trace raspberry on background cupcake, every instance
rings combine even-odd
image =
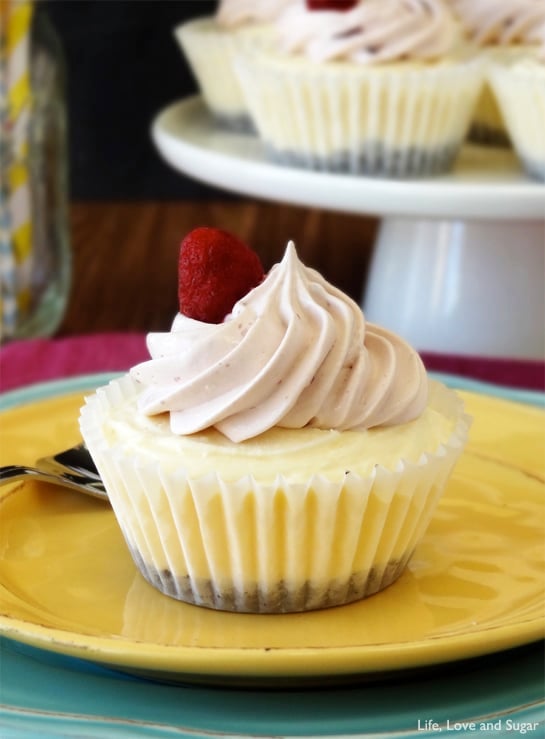
[[[545,0],[450,0],[453,8],[460,20],[471,41],[491,69],[497,65],[510,65],[517,60],[526,57],[532,59],[540,45],[545,44]],[[477,102],[469,133],[470,140],[487,145],[500,145],[505,146],[510,144],[510,126],[506,125],[505,117],[494,87],[488,79],[488,74]]]
[[[358,0],[340,3],[309,0],[290,5],[275,24],[275,34],[239,51],[237,69],[249,110],[271,157],[281,162],[324,171],[343,171],[390,177],[414,177],[447,172],[452,165],[465,136],[482,81],[480,63],[468,55],[461,30],[449,7],[441,0],[388,0]]]
[[[244,132],[253,131],[253,126],[233,65],[234,54],[239,46],[253,36],[266,32],[270,24],[275,18],[292,0],[220,0],[216,14],[212,16],[205,16],[188,21],[175,28],[174,35],[188,61],[202,93],[206,105],[221,125],[227,129]]]
[[[151,358],[87,398],[80,417],[81,431],[108,490],[113,509],[137,568],[156,589],[172,598],[220,610],[279,613],[337,606],[367,597],[392,584],[400,576],[425,531],[453,467],[464,446],[469,423],[457,394],[428,378],[418,354],[399,337],[366,322],[358,305],[299,260],[291,242],[283,259],[265,275],[254,252],[228,233],[201,227],[184,238],[180,252],[180,308],[170,332],[147,336]]]

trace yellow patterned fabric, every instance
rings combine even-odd
[[[8,338],[14,334],[19,321],[29,307],[31,290],[30,277],[33,253],[32,202],[29,178],[29,130],[31,118],[32,95],[30,71],[30,35],[34,6],[30,0],[1,0],[0,6],[0,170],[2,174],[0,184],[0,339]]]

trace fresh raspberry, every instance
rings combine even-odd
[[[200,227],[191,231],[183,240],[180,247],[178,292],[180,312],[188,317],[208,323],[220,323],[231,310],[236,302],[262,281],[264,273],[259,257],[250,248],[234,235],[219,229],[208,227]]]
[[[306,0],[306,5],[309,10],[328,10],[339,11],[350,10],[358,4],[358,0]]]

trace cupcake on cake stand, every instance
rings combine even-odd
[[[545,357],[545,186],[526,177],[512,150],[468,145],[464,146],[451,173],[419,180],[392,180],[316,172],[270,163],[257,136],[223,131],[214,121],[198,95],[172,104],[158,114],[152,125],[152,137],[162,157],[175,169],[198,180],[234,192],[292,204],[381,217],[381,223],[366,284],[362,286],[362,306],[369,321],[379,323],[399,333],[422,352],[447,353],[451,355],[538,360]]]

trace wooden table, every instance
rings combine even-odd
[[[57,335],[62,336],[107,331],[133,331],[168,330],[177,309],[177,262],[180,241],[189,230],[200,225],[221,227],[236,234],[257,251],[266,270],[281,259],[288,239],[294,240],[301,260],[320,271],[328,280],[360,302],[377,226],[375,219],[250,200],[227,199],[219,201],[73,203],[70,210],[70,226],[73,260],[71,292],[65,317]]]
[[[86,335],[107,332],[129,332],[168,331],[177,310],[177,262],[180,241],[191,228],[201,225],[218,226],[236,233],[255,248],[267,269],[282,257],[286,242],[291,238],[296,242],[301,259],[308,265],[316,268],[328,279],[360,302],[378,223],[372,219],[249,200],[220,200],[222,201],[114,203],[76,203],[71,206],[71,235],[73,259],[72,289],[65,317],[56,335],[68,340],[55,343],[57,350],[66,361],[62,376],[68,376],[76,363],[67,354],[70,346],[80,346]],[[543,391],[545,379],[543,362],[427,354],[423,358],[430,369],[514,387]],[[14,342],[5,346],[5,366],[10,364],[12,385],[7,386],[5,369],[2,378],[4,389],[45,379],[40,352],[44,350],[40,341],[34,349],[25,346],[26,342]],[[125,365],[104,364],[101,356],[99,371],[122,369]],[[36,352],[36,362],[28,359],[31,351]],[[139,340],[138,336],[126,336],[127,340]],[[57,364],[54,377],[59,376]]]

